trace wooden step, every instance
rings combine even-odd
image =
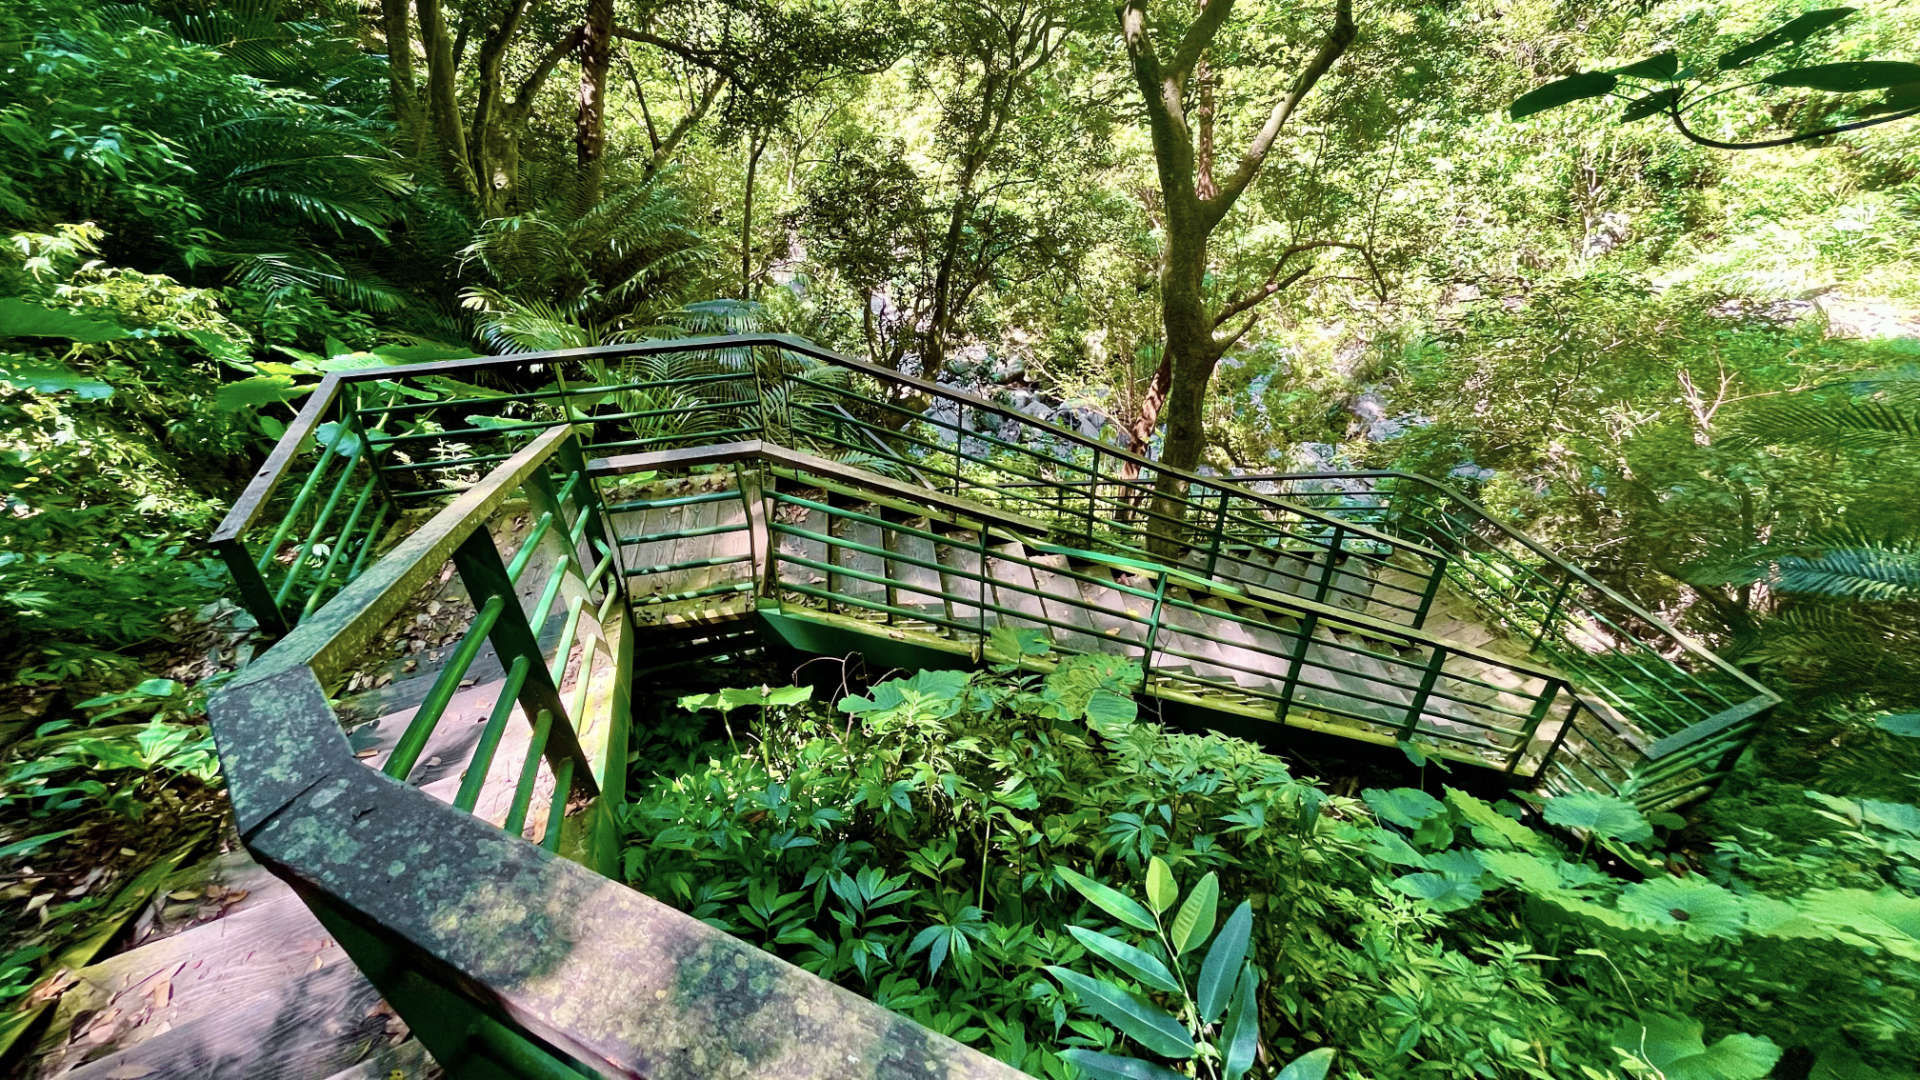
[[[829,588],[837,594],[880,604],[888,604],[890,591],[886,584],[850,574],[832,573]],[[885,577],[887,565],[883,557],[854,549],[843,544],[834,544],[830,550],[830,562],[835,566],[878,577]],[[831,534],[840,540],[875,548],[885,548],[885,539],[882,529],[873,523],[846,518],[834,518]],[[837,605],[841,613],[864,619],[886,621],[888,617],[885,612],[857,604]]]
[[[1026,557],[1026,548],[1017,542],[997,541],[991,543],[987,564],[993,602],[1004,610],[988,613],[987,625],[1003,625],[1039,629],[1051,639],[1058,637],[1056,631],[1045,623],[1046,615],[1045,605],[1039,596],[1032,570],[1020,560]]]
[[[34,1076],[112,1080],[134,1077],[235,1077],[303,1078],[329,1074],[363,1061],[405,1031],[327,932],[288,887],[276,880],[260,887],[266,902],[80,969],[55,1009],[53,1047],[44,1042]]]
[[[830,560],[826,542],[783,533],[776,533],[776,551],[782,558],[778,566],[778,581],[821,587],[827,584],[827,573],[818,569],[785,561],[789,558],[801,558],[816,563],[825,563]],[[827,534],[827,518],[822,510],[780,504],[774,511],[775,524],[784,524],[818,535]]]
[[[1111,568],[1095,563],[1086,563],[1077,567],[1089,580],[1078,580],[1074,582],[1081,596],[1092,626],[1109,636],[1102,649],[1136,659],[1143,657],[1153,609],[1153,599],[1124,592],[1101,581],[1114,581]]]
[[[928,527],[924,519],[901,522],[902,528],[887,531],[886,542],[887,549],[902,558],[888,559],[886,563],[888,576],[902,583],[896,590],[895,602],[897,606],[944,619],[948,614],[941,573],[936,569],[916,563],[938,563],[934,541],[928,537],[908,530],[924,530]]]
[[[676,559],[680,561],[706,561],[724,559],[731,561],[690,568],[680,577],[676,590],[681,595],[698,593],[728,582],[752,582],[754,573],[752,562],[752,536],[746,527],[748,518],[745,505],[735,500],[704,504],[709,513],[701,515],[705,527],[731,527],[727,531],[710,533],[704,536],[683,538],[676,548]]]
[[[1074,578],[1060,572],[1068,569],[1068,559],[1062,554],[1037,554],[1030,557],[1036,565],[1031,568],[1035,584],[1043,592],[1042,603],[1047,616],[1056,622],[1090,630],[1095,625],[1093,615],[1087,608]],[[1075,629],[1054,628],[1053,633],[1056,643],[1062,648],[1077,653],[1095,653],[1108,651],[1109,645],[1104,639]]]
[[[944,568],[939,575],[940,587],[947,599],[949,617],[962,625],[981,627],[983,612],[976,601],[982,594],[977,533],[941,530],[945,538],[934,546],[937,560]]]

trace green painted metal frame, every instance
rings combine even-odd
[[[302,462],[328,419],[334,431],[382,429],[346,467],[377,460],[378,497],[354,498],[343,534],[377,502],[373,523],[350,563],[338,543],[320,566],[321,578],[365,568],[380,526],[399,506],[455,496],[465,488],[459,473],[513,457],[513,442],[561,421],[561,414],[504,425],[454,425],[440,432],[384,432],[396,418],[420,421],[491,402],[558,408],[585,424],[585,454],[641,447],[709,446],[737,434],[798,440],[865,453],[913,479],[910,498],[962,494],[976,504],[995,504],[1015,517],[1024,537],[1069,538],[1084,552],[1156,561],[1144,547],[1153,528],[1173,526],[1155,511],[1157,464],[1012,409],[826,351],[781,334],[710,337],[330,374],[211,540],[231,569],[242,599],[271,631],[289,626],[317,606],[318,593],[303,597],[294,574],[269,587],[266,570],[298,512],[319,503],[291,566],[303,573],[315,562],[312,538],[329,535],[330,521],[347,502],[344,470],[322,502],[320,469],[310,475],[292,499],[273,502],[276,485]],[[1369,611],[1417,629],[1449,576],[1565,671],[1579,688],[1553,746],[1574,749],[1554,773],[1654,803],[1697,791],[1728,764],[1775,698],[1756,683],[1547,551],[1426,477],[1380,472],[1228,480],[1178,474],[1189,510],[1180,527],[1190,542],[1186,566],[1223,583],[1290,575],[1319,602],[1356,594],[1346,580],[1371,579]],[[447,400],[360,402],[367,387],[487,372],[496,379],[551,367],[559,388]],[[631,423],[686,412],[685,406],[634,409],[621,403],[620,394],[723,393],[699,407],[714,417],[681,431],[649,434]],[[630,357],[709,353],[736,366],[680,379],[623,379],[616,366]],[[586,559],[619,560],[607,510],[596,506],[597,535],[585,542]],[[1305,489],[1308,480],[1361,480],[1381,490],[1348,506],[1349,497]],[[1610,637],[1599,651],[1566,639],[1572,611]],[[1285,499],[1258,494],[1242,485],[1269,478],[1300,489]],[[1418,586],[1383,596],[1387,568],[1412,573]],[[653,600],[683,602],[740,590],[732,585]],[[1656,629],[1654,643],[1623,627],[1608,611]],[[273,533],[256,558],[244,539],[272,526]],[[622,589],[637,575],[662,568],[619,567]],[[1660,788],[1635,777],[1658,762]],[[593,378],[569,384],[568,373],[590,365]],[[394,458],[417,446],[430,452],[421,461]],[[465,456],[438,456],[437,446],[465,447]],[[1032,435],[1044,436],[1053,451],[1035,450]],[[402,487],[401,479],[426,479],[428,487]]]
[[[1639,748],[1646,761],[1624,790],[1638,798],[1677,801],[1706,789],[1727,771],[1779,697],[1746,673],[1630,599],[1511,526],[1454,488],[1425,476],[1393,470],[1357,470],[1315,474],[1248,474],[1237,480],[1279,486],[1286,498],[1450,551],[1449,574],[1488,611],[1573,677],[1594,697],[1654,732]],[[1597,652],[1590,644],[1597,639],[1608,647]]]
[[[565,842],[568,797],[599,795],[597,807],[622,798],[626,765],[624,726],[608,740],[600,773],[569,747],[586,672],[572,714],[553,711],[557,700],[540,647],[500,636],[502,625],[532,638],[511,573],[486,525],[517,491],[542,491],[556,500],[547,530],[531,530],[525,544],[585,540],[594,522],[583,459],[564,451],[572,433],[558,427],[543,434],[421,526],[229,683],[208,705],[240,836],[257,859],[290,882],[441,1064],[454,1076],[541,1078],[592,1075],[690,1080],[718,1075],[752,1078],[952,1077],[1002,1080],[1018,1073],[602,876],[612,865],[590,836],[589,868],[551,854]],[[351,751],[325,693],[421,584],[430,581],[451,556],[478,606],[476,617],[384,768],[360,760]],[[405,784],[434,724],[487,640],[510,664],[452,806]],[[502,830],[471,816],[483,778],[516,707],[534,718],[535,732]],[[543,757],[557,782],[548,823],[535,842],[519,838]],[[612,549],[599,563],[607,613],[618,607]],[[576,462],[570,480],[556,486],[545,470],[562,457]],[[569,551],[552,572],[581,584],[578,555]]]

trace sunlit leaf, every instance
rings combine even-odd
[[[1190,1058],[1197,1052],[1187,1028],[1165,1011],[1119,987],[1058,966],[1047,966],[1045,970],[1076,996],[1082,1008],[1110,1024],[1149,1052],[1168,1058]]]
[[[1510,119],[1516,120],[1575,101],[1608,94],[1618,83],[1618,75],[1602,72],[1589,72],[1576,74],[1538,88],[1524,95],[1509,106]]]
[[[1203,942],[1212,934],[1215,924],[1219,894],[1218,875],[1210,871],[1193,888],[1175,916],[1170,931],[1170,939],[1177,954],[1182,954]]]
[[[1393,789],[1366,789],[1362,791],[1362,798],[1372,810],[1384,820],[1408,828],[1415,828],[1427,820],[1445,812],[1445,805],[1431,795],[1417,789],[1404,787]]]
[[[1122,923],[1144,931],[1156,932],[1158,927],[1153,915],[1143,905],[1108,886],[1085,876],[1067,867],[1059,866],[1056,871],[1062,879],[1098,908]]]
[[[1223,1024],[1221,1036],[1223,1054],[1222,1077],[1226,1080],[1240,1080],[1250,1070],[1256,1059],[1259,1039],[1259,1012],[1257,998],[1258,972],[1250,962],[1243,966],[1233,997],[1233,1003]]]
[[[1309,1052],[1296,1058],[1276,1074],[1275,1080],[1324,1080],[1337,1054],[1337,1049],[1330,1047],[1324,1047]]]
[[[1876,719],[1876,726],[1895,735],[1920,738],[1920,712],[1888,713]]]
[[[1615,1035],[1614,1045],[1634,1058],[1658,1070],[1664,1080],[1760,1080],[1770,1074],[1782,1055],[1781,1048],[1766,1038],[1743,1034],[1728,1035],[1709,1046],[1703,1041],[1703,1025],[1694,1019],[1663,1014],[1646,1014],[1622,1027]]]
[[[1136,1058],[1100,1053],[1084,1049],[1075,1048],[1063,1051],[1058,1055],[1075,1066],[1091,1080],[1188,1080],[1188,1078],[1163,1066]]]
[[[1717,66],[1723,71],[1735,69],[1770,51],[1804,40],[1813,34],[1850,16],[1856,9],[1848,7],[1835,7],[1806,13],[1757,38],[1718,57]]]
[[[1482,897],[1482,889],[1473,882],[1438,873],[1423,872],[1396,877],[1390,884],[1394,889],[1410,897],[1426,901],[1433,910],[1440,912],[1459,910],[1477,903]]]
[[[304,396],[311,390],[311,386],[296,386],[292,377],[285,375],[260,375],[222,385],[215,394],[216,407],[224,412],[234,412],[269,404],[286,402]]]
[[[1746,922],[1744,908],[1739,898],[1724,888],[1698,878],[1658,877],[1625,887],[1618,901],[1618,908],[1643,925],[1680,932],[1684,936],[1697,939],[1737,938]]]
[[[97,343],[129,337],[129,331],[105,319],[80,315],[68,310],[48,308],[17,298],[0,298],[0,338],[50,338],[82,343]]]
[[[1179,993],[1181,988],[1164,964],[1156,957],[1136,947],[1103,934],[1077,926],[1068,926],[1068,932],[1090,952],[1147,986],[1170,993]]]
[[[1653,837],[1651,827],[1637,808],[1618,797],[1583,791],[1559,796],[1547,801],[1542,812],[1545,820],[1560,827],[1586,830],[1597,837],[1634,843],[1643,842]]]
[[[1162,914],[1173,904],[1178,895],[1178,885],[1170,868],[1164,860],[1156,856],[1149,861],[1146,886],[1149,903],[1155,914]]]
[[[1207,952],[1195,985],[1194,997],[1201,1020],[1206,1023],[1214,1022],[1228,1003],[1236,975],[1246,957],[1252,930],[1252,910],[1250,902],[1242,901],[1229,916]]]
[[[81,375],[62,365],[47,363],[17,364],[8,358],[4,369],[0,369],[0,384],[44,394],[71,393],[80,398],[90,400],[103,400],[113,396],[114,388],[108,383]]]

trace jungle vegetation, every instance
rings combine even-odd
[[[1040,1076],[1914,1077],[1920,1046],[1920,120],[1920,6],[1889,0],[1818,10],[1801,0],[1413,0],[878,3],[873,0],[148,0],[92,5],[10,0],[0,11],[0,1007],[29,993],[71,943],[117,932],[147,866],[221,840],[220,776],[201,711],[206,692],[261,645],[202,539],[322,373],[348,367],[759,326],[1003,399],[1171,463],[1224,473],[1394,467],[1441,477],[1757,675],[1788,698],[1718,794],[1674,817],[1571,796],[1531,808],[1482,801],[1431,762],[1360,780],[1226,738],[1170,734],[1121,707],[1125,665],[1087,660],[1048,677],[923,671],[832,700],[762,693],[752,741],[712,740],[699,695],[656,701],[662,759],[629,816],[628,879],[646,890]],[[782,686],[788,673],[742,672],[738,685]]]

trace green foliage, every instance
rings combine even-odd
[[[1636,88],[1630,82],[1623,96],[1639,94],[1621,118],[1629,123],[1660,112],[1671,116],[1676,130],[1695,141],[1722,149],[1737,149],[1786,143],[1833,133],[1839,125],[1825,125],[1776,140],[1726,142],[1700,137],[1687,127],[1684,114],[1755,81],[1728,88],[1715,88],[1712,79],[1798,44],[1857,13],[1844,7],[1807,12],[1721,54],[1713,64],[1691,63],[1684,67],[1672,49],[1608,72],[1584,72],[1565,77],[1521,96],[1508,107],[1514,121],[1577,101],[1613,94],[1625,78],[1644,84]],[[1868,119],[1855,118],[1851,126],[1862,127],[1912,116],[1915,103],[1899,88],[1920,83],[1920,64],[1883,60],[1853,60],[1793,67],[1772,71],[1756,81],[1760,84],[1844,94],[1889,90],[1882,100],[1860,110]]]

